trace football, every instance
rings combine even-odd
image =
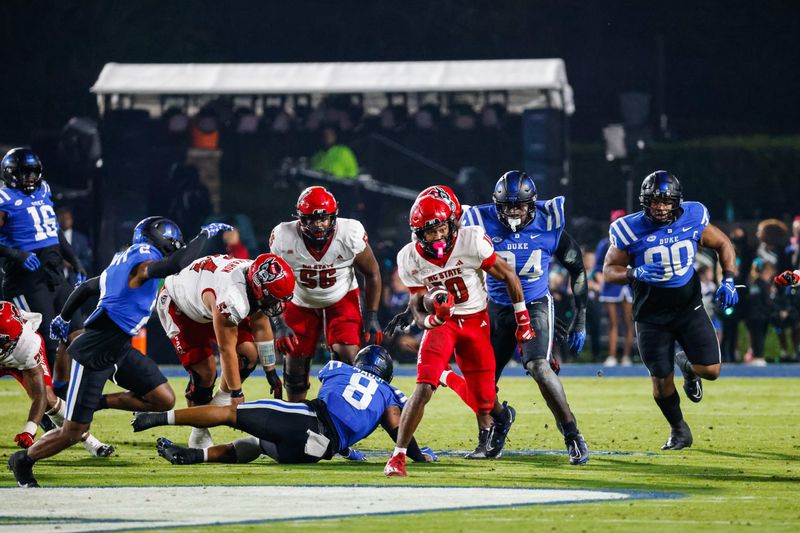
[[[441,303],[446,301],[448,297],[448,293],[446,289],[439,287],[430,290],[424,295],[423,300],[423,305],[426,312],[432,314],[435,312],[434,305],[435,300]]]

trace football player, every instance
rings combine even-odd
[[[224,425],[247,432],[253,436],[205,450],[179,447],[165,438],[157,439],[158,454],[174,464],[189,464],[205,462],[244,463],[252,461],[264,453],[279,463],[315,463],[344,451],[372,433],[379,423],[396,442],[401,411],[407,400],[401,391],[390,385],[393,375],[393,362],[388,352],[380,346],[370,345],[358,352],[352,366],[344,362],[330,361],[318,374],[321,386],[317,399],[302,403],[293,403],[269,399],[228,406],[205,406],[158,413],[138,413],[132,423],[135,432],[166,425],[189,425],[209,427]],[[417,461],[437,461],[436,455],[427,447],[421,449],[412,438],[408,446],[408,456]]]
[[[69,318],[91,296],[99,296],[98,305],[86,321],[86,330],[67,348],[72,362],[65,421],[62,427],[46,434],[30,448],[12,455],[7,462],[20,487],[39,487],[32,470],[35,461],[54,455],[74,444],[89,427],[96,410],[106,408],[135,411],[166,410],[174,407],[175,393],[155,363],[131,346],[131,339],[147,321],[155,304],[160,279],[178,272],[199,256],[206,241],[221,231],[228,231],[231,226],[216,223],[203,226],[197,237],[185,246],[179,227],[172,221],[163,217],[153,216],[140,221],[134,229],[132,245],[122,252],[117,253],[102,274],[83,283],[68,298],[60,315],[56,316],[50,326],[52,337],[64,339],[69,331]],[[105,382],[112,379],[127,392],[102,394]]]
[[[72,291],[72,287],[63,274],[64,257],[75,269],[78,282],[86,281],[86,272],[59,227],[53,204],[50,186],[42,177],[42,165],[37,155],[28,148],[13,148],[2,159],[2,178],[7,186],[0,191],[0,255],[6,258],[3,282],[4,296],[21,310],[42,314],[42,321],[39,332],[45,340],[47,358],[55,371],[54,387],[58,395],[64,397],[69,373],[65,345],[49,338],[47,328]],[[78,335],[82,328],[82,318],[77,313],[72,322],[71,339]]]
[[[703,391],[701,378],[715,380],[720,375],[721,363],[720,346],[712,323],[703,306],[699,279],[693,267],[698,244],[717,251],[724,276],[714,298],[723,309],[734,306],[738,300],[734,277],[736,259],[734,247],[726,235],[709,222],[709,212],[700,202],[683,201],[682,187],[678,179],[667,171],[659,170],[647,176],[642,183],[639,198],[643,210],[618,219],[610,226],[609,237],[611,245],[606,257],[603,270],[605,282],[633,285],[633,309],[639,352],[651,376],[654,399],[671,427],[671,435],[661,449],[678,450],[693,445],[692,433],[684,420],[673,378],[675,363],[683,372],[685,393],[692,402],[702,401]],[[675,342],[680,344],[683,351],[675,353]]]
[[[498,444],[495,432],[504,436],[514,419],[509,407],[497,405],[495,386],[495,361],[490,341],[489,318],[486,308],[487,295],[482,276],[487,273],[505,285],[513,303],[516,324],[515,339],[521,343],[531,340],[533,335],[520,281],[506,262],[499,259],[481,227],[460,228],[450,203],[433,196],[424,196],[415,202],[409,215],[412,241],[399,252],[397,260],[399,277],[412,293],[409,305],[416,324],[425,330],[420,347],[417,368],[417,385],[402,416],[396,449],[384,470],[386,476],[405,476],[406,447],[422,418],[425,406],[440,383],[440,379],[454,353],[470,394],[474,399],[479,429],[478,446],[467,458],[485,458]],[[442,286],[448,292],[448,300],[434,302],[434,312],[429,315],[422,305],[424,291]]]
[[[189,406],[212,404],[221,405],[244,402],[242,383],[260,361],[265,371],[272,392],[277,399],[282,397],[282,385],[275,369],[275,355],[272,333],[268,317],[282,313],[282,303],[290,299],[295,285],[295,278],[288,264],[275,254],[261,254],[254,260],[238,259],[230,256],[214,255],[198,259],[177,274],[167,277],[158,297],[156,308],[161,323],[190,377],[185,394]],[[193,428],[188,445],[194,448],[204,448],[214,445],[207,429]],[[217,371],[213,348],[214,343],[219,348],[222,371],[222,380],[218,392],[214,393]]]
[[[43,338],[36,331],[40,324],[41,314],[21,311],[11,302],[0,301],[0,376],[9,375],[15,378],[25,389],[32,402],[23,431],[14,437],[14,443],[23,448],[28,448],[33,444],[38,427],[45,414],[57,428],[63,424],[65,413],[65,402],[54,394],[50,370],[46,358]],[[87,432],[80,437],[83,445],[92,456],[107,457],[114,452],[114,447],[103,443]]]
[[[567,401],[563,387],[551,364],[555,322],[553,304],[548,285],[550,261],[555,256],[570,274],[576,310],[567,334],[567,342],[574,351],[581,352],[585,341],[586,304],[588,296],[587,278],[580,249],[575,241],[565,230],[564,197],[560,196],[546,201],[537,201],[537,191],[533,180],[523,172],[514,170],[502,175],[496,183],[493,194],[493,203],[470,207],[465,211],[463,222],[465,227],[478,226],[485,231],[497,254],[505,260],[520,279],[524,293],[524,307],[529,312],[536,338],[521,346],[522,360],[528,374],[534,378],[564,437],[571,465],[585,464],[589,459],[587,446]],[[514,303],[504,283],[489,277],[487,283],[491,324],[491,341],[497,364],[495,380],[499,380],[504,368],[511,358],[517,345],[514,334],[516,327]]]
[[[272,319],[276,350],[287,355],[284,361],[284,383],[289,401],[295,402],[304,400],[309,387],[310,367],[321,333],[338,360],[351,363],[362,343],[362,333],[368,343],[380,343],[382,334],[377,315],[381,292],[380,271],[362,224],[356,220],[338,217],[338,205],[333,195],[323,187],[314,186],[306,189],[300,194],[296,207],[297,221],[281,223],[273,229],[270,239],[270,251],[284,259],[291,267],[297,280],[292,300],[286,304],[283,316],[277,316]],[[356,272],[360,272],[365,277],[365,311],[362,318]]]

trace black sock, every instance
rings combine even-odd
[[[100,400],[96,409],[96,411],[102,410],[104,409],[108,409],[107,396],[105,395],[100,395]]]
[[[664,416],[672,427],[677,427],[683,419],[682,413],[680,407],[680,399],[676,389],[671,396],[660,398],[653,398],[661,410]]]
[[[572,440],[576,438],[579,433],[577,426],[576,420],[572,420],[574,421],[563,423],[562,428],[564,436],[566,440]]]

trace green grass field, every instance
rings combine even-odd
[[[172,466],[156,455],[154,439],[162,435],[185,444],[188,428],[160,428],[136,435],[129,428],[129,413],[102,411],[95,417],[94,432],[102,440],[117,445],[117,454],[109,459],[91,459],[80,446],[37,464],[35,472],[42,486],[199,485],[245,484],[400,485],[615,489],[677,493],[684,498],[533,506],[381,516],[362,516],[313,522],[306,521],[282,522],[279,527],[302,529],[320,526],[335,530],[470,531],[715,531],[719,530],[800,531],[800,379],[723,379],[706,385],[704,402],[695,405],[682,398],[684,414],[695,435],[694,447],[678,452],[661,452],[660,446],[668,437],[668,428],[651,398],[649,380],[620,378],[564,378],[567,395],[592,452],[628,452],[632,455],[597,454],[583,467],[570,466],[564,454],[509,455],[491,462],[470,462],[455,456],[442,457],[438,464],[410,464],[408,479],[386,479],[382,474],[383,458],[372,458],[366,463],[350,463],[340,459],[309,466],[282,466],[265,459],[246,465],[216,465]],[[518,415],[507,450],[563,450],[563,442],[532,380],[523,377],[502,380],[502,396],[517,408]],[[473,416],[451,391],[441,388],[430,405],[416,438],[437,450],[459,450],[474,447],[476,432]],[[0,452],[4,462],[15,449],[12,440],[21,427],[29,404],[15,380],[0,380]],[[389,439],[380,429],[357,447],[362,450],[392,450]],[[253,379],[244,388],[250,400],[265,395],[265,381]],[[216,443],[242,435],[234,430],[219,428],[213,431]],[[225,526],[224,531],[245,531],[265,528],[261,525]],[[395,385],[409,392],[413,386],[413,378],[398,378]],[[12,474],[3,472],[1,486],[13,486]],[[175,391],[182,391],[186,381],[173,380]],[[264,506],[280,505],[280,493]],[[2,509],[0,515],[13,516],[13,510]]]

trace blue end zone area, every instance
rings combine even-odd
[[[561,364],[560,378],[577,377],[592,377],[605,378],[628,377],[650,377],[645,367],[638,365],[627,367],[604,367],[599,364]],[[800,378],[800,364],[784,363],[761,367],[739,364],[723,364],[721,378],[730,377],[769,378]],[[186,377],[187,373],[182,367],[169,365],[160,367],[165,376],[169,378]],[[416,367],[411,365],[397,365],[394,370],[394,375],[401,377],[416,377]],[[525,370],[520,366],[508,366],[504,372],[503,377],[520,377],[525,376]],[[252,375],[264,376],[262,368],[257,368]],[[316,364],[312,370],[312,377],[322,367]]]

